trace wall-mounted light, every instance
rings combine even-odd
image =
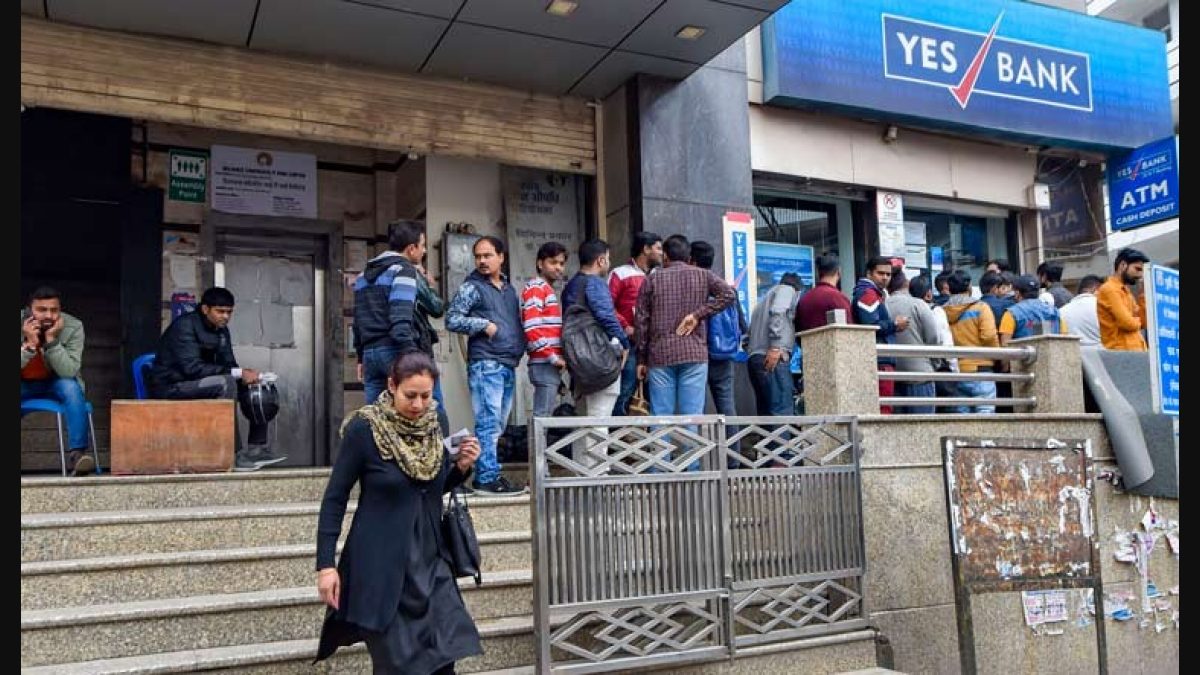
[[[895,125],[888,125],[885,130],[881,140],[885,143],[894,143],[898,138],[898,127]]]
[[[574,0],[552,0],[545,9],[546,13],[556,16],[565,17],[573,13],[577,8],[579,3]]]
[[[679,29],[675,35],[678,38],[686,40],[695,40],[701,37],[706,31],[706,29],[702,27],[691,25],[686,25]]]

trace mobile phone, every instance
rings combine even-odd
[[[462,441],[470,436],[470,432],[464,428],[445,438],[443,442],[445,449],[452,455],[457,455]]]

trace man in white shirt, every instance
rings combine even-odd
[[[1104,280],[1096,275],[1087,275],[1079,283],[1076,296],[1067,303],[1059,310],[1061,319],[1066,322],[1067,329],[1069,333],[1080,337],[1080,347],[1094,347],[1100,345],[1100,336],[1097,313],[1097,299],[1095,293]]]

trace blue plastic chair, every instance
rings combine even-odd
[[[144,374],[146,370],[153,366],[155,359],[155,353],[147,353],[135,358],[132,363],[133,377],[136,398],[140,400],[144,400],[148,398],[144,380]]]
[[[63,415],[65,411],[64,406],[56,400],[50,399],[29,399],[21,402],[21,416],[36,412],[48,412],[56,415],[58,436],[60,451],[60,462],[63,476],[67,476],[65,440],[63,430]],[[86,405],[88,416],[91,446],[95,465],[95,473],[99,475],[101,470],[96,441],[93,417],[92,418],[93,408],[89,401]]]

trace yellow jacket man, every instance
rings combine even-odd
[[[1144,265],[1150,260],[1145,254],[1135,249],[1125,248],[1118,252],[1114,265],[1114,272],[1097,291],[1097,314],[1102,346],[1108,350],[1147,351],[1147,344],[1142,332],[1146,325],[1146,310],[1144,294],[1140,292],[1134,293],[1131,289],[1143,279]]]

